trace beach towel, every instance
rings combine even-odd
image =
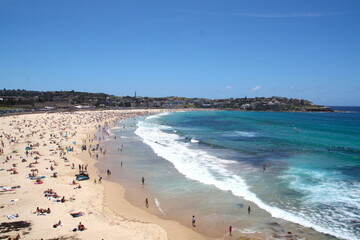
[[[1,186],[0,189],[0,191],[11,191],[14,190],[10,187],[5,187]]]
[[[29,177],[30,180],[42,179],[46,177],[44,176],[38,176],[34,177]]]
[[[38,216],[41,215],[45,216],[49,214],[47,213],[37,213]]]
[[[70,213],[71,216],[75,218],[78,217],[83,216],[83,213]]]
[[[19,217],[19,215],[17,214],[10,214],[12,215],[7,215],[7,217],[9,220],[12,219]]]

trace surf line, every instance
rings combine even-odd
[[[155,203],[159,210],[163,215],[165,215],[164,211],[161,209],[160,204],[160,203],[156,197],[155,198]]]

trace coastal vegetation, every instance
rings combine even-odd
[[[71,91],[44,91],[12,90],[4,89],[0,91],[0,107],[2,111],[6,110],[17,109],[20,111],[39,110],[76,109],[115,108],[148,108],[152,109],[157,108],[197,108],[201,109],[205,108],[224,109],[250,111],[300,111],[304,112],[309,111],[332,111],[331,108],[314,104],[308,100],[282,97],[267,97],[218,99],[196,98],[174,97],[176,96],[166,97],[151,97],[125,96],[121,97],[102,93],[95,93]]]

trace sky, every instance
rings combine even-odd
[[[136,90],[138,96],[160,97],[173,96],[211,98],[269,97],[274,96],[308,99],[316,104],[360,106],[360,0],[182,0],[178,1],[164,0],[133,0],[129,1],[113,0],[0,0],[0,88],[47,91],[66,90],[93,92],[102,92],[119,96],[133,96]]]

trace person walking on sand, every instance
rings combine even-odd
[[[143,185],[144,185],[145,181],[145,178],[143,176],[141,180]]]
[[[196,224],[196,220],[194,214],[192,217],[192,226],[195,227],[196,227],[195,222]]]
[[[232,236],[232,226],[230,226],[229,229],[229,235]]]
[[[248,210],[248,214],[252,213],[251,212],[251,207],[249,205]]]
[[[145,205],[147,209],[149,206],[148,198],[145,199]]]

